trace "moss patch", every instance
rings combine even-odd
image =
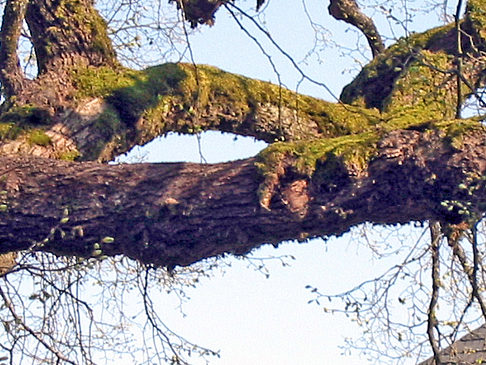
[[[32,144],[45,145],[44,143],[50,144],[46,140],[45,136],[40,135],[45,133],[37,127],[42,126],[46,126],[52,123],[52,120],[48,111],[31,105],[20,106],[14,105],[7,108],[0,116],[0,141],[13,140],[26,133],[29,133],[28,141]]]
[[[51,139],[45,132],[45,131],[38,129],[34,129],[28,132],[27,141],[31,144],[33,144],[41,146],[47,146],[51,144]]]
[[[452,30],[454,26],[452,23],[448,25],[435,28],[423,33],[413,34],[406,38],[402,38],[363,68],[359,75],[348,85],[342,90],[341,99],[346,103],[373,108],[384,109],[394,88],[395,81],[402,76],[407,74],[409,66],[416,60],[416,56],[420,50],[427,49],[436,43],[437,38]],[[446,45],[447,48],[454,45]]]
[[[417,56],[417,60],[413,61],[408,68],[407,73],[397,80],[391,93],[386,100],[384,112],[388,115],[388,121],[391,127],[396,129],[433,119],[439,120],[455,118],[457,100],[456,89],[456,76],[446,72],[454,67],[454,57],[441,52],[435,53],[424,50]],[[464,84],[463,90],[468,90]]]
[[[52,121],[49,113],[47,110],[31,105],[25,105],[21,106],[13,105],[0,115],[0,124],[15,124],[19,126],[22,125],[30,125],[34,126],[39,125],[49,125]]]
[[[356,175],[365,170],[376,151],[376,144],[379,139],[378,134],[369,132],[359,134],[343,136],[335,138],[321,139],[312,141],[284,142],[275,143],[260,152],[256,165],[264,180],[259,189],[260,204],[268,209],[275,188],[278,184],[281,177],[287,173],[289,168],[294,173],[319,180],[318,184],[327,183],[336,171],[344,168]],[[318,166],[326,166],[324,170],[318,168],[318,174],[313,176]]]
[[[483,47],[486,40],[486,0],[469,0],[467,3],[467,15],[474,29],[476,30],[483,41]]]
[[[11,140],[17,138],[22,132],[22,128],[18,127],[15,123],[0,123],[0,141],[9,140]]]
[[[76,98],[81,99],[88,97],[103,97],[115,107],[124,121],[132,123],[142,115],[148,109],[157,107],[164,97],[173,93],[177,90],[180,82],[186,76],[182,69],[176,64],[166,64],[154,67],[142,71],[138,71],[122,68],[114,69],[110,67],[87,67],[77,68],[72,71],[74,82],[77,89]]]
[[[381,121],[379,111],[375,109],[366,110],[355,106],[331,103],[310,97],[299,95],[289,90],[270,83],[252,79],[223,71],[218,68],[202,65],[196,67],[186,64],[166,64],[141,71],[134,71],[121,68],[117,70],[108,67],[92,68],[79,68],[73,71],[78,98],[95,97],[103,97],[115,107],[123,121],[130,124],[143,119],[143,133],[154,136],[164,130],[166,116],[171,112],[171,118],[176,120],[179,132],[194,133],[210,128],[208,124],[199,126],[188,122],[190,120],[197,122],[196,114],[210,105],[213,109],[230,110],[232,115],[236,118],[251,114],[257,107],[270,105],[294,110],[303,123],[310,123],[309,118],[317,124],[322,134],[329,137],[365,132]]]
[[[461,150],[464,146],[464,137],[471,134],[480,133],[484,133],[486,128],[483,124],[479,122],[482,118],[480,117],[473,117],[473,118],[457,120],[452,120],[435,123],[435,127],[441,130],[445,133],[445,139],[454,149]]]
[[[76,150],[71,150],[73,151],[69,151],[63,152],[61,153],[58,158],[61,160],[70,161],[75,161],[79,156],[80,158],[80,153]]]

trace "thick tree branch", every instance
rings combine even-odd
[[[262,244],[323,235],[341,234],[354,225],[367,221],[390,224],[429,219],[455,223],[464,219],[456,202],[464,200],[479,212],[483,210],[482,176],[485,169],[485,132],[477,121],[454,121],[456,79],[442,69],[452,66],[449,55],[457,49],[446,43],[451,29],[444,27],[411,38],[403,48],[399,43],[376,58],[348,89],[353,95],[348,101],[356,105],[335,104],[299,95],[270,84],[227,73],[208,66],[196,66],[167,64],[140,71],[127,70],[86,56],[89,65],[72,62],[61,71],[70,78],[66,97],[49,99],[44,105],[55,105],[56,99],[70,100],[70,105],[52,111],[52,119],[37,118],[30,104],[23,110],[4,113],[0,149],[0,183],[3,187],[0,238],[4,252],[31,249],[84,257],[122,254],[159,266],[186,265],[204,258],[230,252],[244,253]],[[80,157],[86,160],[109,160],[116,154],[170,131],[195,133],[209,128],[251,136],[271,142],[285,140],[270,147],[257,159],[205,166],[186,164],[115,166],[72,163],[17,156],[23,154],[66,159]],[[95,33],[81,32],[86,35],[70,43],[67,30],[53,32],[58,46],[46,59],[62,59],[76,50],[79,39],[89,39]],[[30,27],[56,25],[59,19],[50,19],[43,6],[57,7],[58,2],[44,1],[42,6],[32,3],[29,8]],[[474,80],[481,71],[471,59],[464,61],[464,72]],[[474,199],[457,187],[466,182],[476,183]],[[79,3],[71,3],[77,15],[85,14]],[[47,82],[56,74],[45,72]],[[386,77],[370,87],[384,72]],[[87,46],[86,55],[96,50]],[[36,16],[46,21],[34,23]],[[66,11],[65,3],[57,11]]]
[[[252,159],[212,165],[182,164],[144,164],[111,166],[93,163],[73,163],[29,157],[0,156],[0,189],[2,193],[2,218],[0,222],[0,241],[3,252],[25,249],[44,250],[64,255],[91,256],[123,254],[149,264],[164,266],[187,265],[205,258],[226,253],[242,254],[265,243],[276,243],[291,239],[300,240],[316,236],[341,234],[354,225],[368,221],[381,224],[392,224],[433,219],[449,222],[457,222],[463,219],[455,206],[450,209],[444,201],[469,201],[472,209],[483,210],[486,196],[480,179],[477,183],[474,201],[459,186],[470,176],[482,176],[486,169],[486,133],[468,136],[462,150],[456,150],[444,143],[441,133],[410,131],[394,131],[379,143],[376,157],[360,175],[334,160],[335,173],[323,178],[330,166],[322,165],[311,178],[298,174],[289,168],[274,191],[268,210],[261,208],[257,192],[262,180]]]

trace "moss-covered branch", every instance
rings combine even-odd
[[[105,29],[90,1],[56,1],[30,2],[27,15],[39,56],[42,74],[17,98],[4,105],[0,120],[0,174],[2,214],[0,236],[4,251],[31,248],[71,255],[90,256],[102,246],[106,255],[124,254],[156,265],[182,265],[225,252],[243,253],[263,243],[341,233],[360,222],[393,223],[430,219],[454,223],[486,210],[483,188],[485,132],[480,117],[456,121],[457,100],[462,100],[483,84],[484,65],[482,0],[470,2],[463,24],[465,54],[457,54],[457,28],[447,25],[401,40],[376,57],[343,92],[340,104],[297,94],[284,88],[203,65],[166,64],[139,71],[122,68],[115,60]],[[227,164],[200,166],[191,164],[116,166],[60,162],[55,160],[110,160],[116,155],[169,132],[196,133],[206,130],[219,130],[257,138],[272,144],[254,159]],[[75,16],[70,28],[58,29],[72,12]],[[37,39],[48,24],[50,33],[44,42]],[[52,160],[19,157],[27,155],[45,156]],[[70,37],[78,29],[83,37]],[[57,44],[50,49],[47,39]],[[81,3],[89,6],[83,10],[78,7]],[[59,70],[49,66],[63,64]],[[78,40],[85,48],[77,49]],[[461,56],[461,69],[456,65]]]

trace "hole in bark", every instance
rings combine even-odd
[[[137,146],[131,149],[127,154],[120,156],[115,159],[116,162],[184,162],[203,162],[212,163],[223,162],[255,156],[259,152],[268,145],[264,142],[255,140],[253,137],[245,137],[232,134],[211,131],[201,133],[199,136],[193,135],[182,135],[171,133],[165,136],[156,138],[151,142],[143,146]]]

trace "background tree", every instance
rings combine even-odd
[[[462,325],[462,315],[476,302],[482,310],[477,223],[484,212],[484,132],[480,117],[459,119],[465,98],[471,95],[482,103],[484,35],[483,1],[470,1],[462,18],[460,1],[454,23],[402,39],[385,49],[373,23],[354,2],[332,1],[330,11],[335,17],[344,19],[364,32],[375,57],[342,92],[339,103],[331,103],[294,93],[282,87],[230,74],[211,67],[170,63],[136,71],[120,65],[105,23],[91,1],[40,1],[12,0],[5,3],[1,34],[1,81],[4,98],[0,118],[0,165],[1,203],[0,238],[6,262],[11,262],[14,252],[24,252],[11,272],[20,271],[45,282],[42,292],[32,294],[43,304],[44,319],[61,307],[74,308],[69,318],[77,328],[70,340],[60,341],[62,330],[41,320],[42,330],[33,329],[15,309],[22,307],[19,289],[6,281],[0,292],[10,317],[5,324],[12,359],[20,350],[24,356],[55,358],[72,363],[93,361],[94,338],[88,323],[100,324],[90,307],[81,301],[74,290],[84,279],[90,260],[121,255],[138,261],[114,260],[113,283],[120,283],[119,272],[136,272],[127,281],[140,290],[148,320],[165,351],[155,351],[154,356],[182,363],[181,351],[191,349],[175,343],[158,321],[147,294],[151,283],[163,281],[187,282],[183,274],[171,280],[155,267],[166,267],[168,272],[224,253],[243,254],[265,243],[327,235],[338,235],[361,223],[391,224],[415,221],[431,223],[432,292],[426,319],[430,344],[437,355],[443,336],[437,314],[442,236],[446,237],[456,264],[465,279],[467,301],[454,328]],[[115,156],[170,131],[193,133],[211,129],[254,137],[273,144],[255,158],[216,165],[172,164],[106,165]],[[216,11],[223,5],[232,15],[240,11],[236,4],[210,1],[180,2],[176,4],[190,25],[213,24]],[[37,76],[28,78],[18,60],[18,46],[24,23],[35,57]],[[362,298],[348,300],[355,292],[345,294],[346,309],[360,314]],[[32,336],[46,352],[25,351],[24,343]],[[44,271],[54,274],[63,271],[62,287]],[[468,237],[472,245],[464,247],[461,237]],[[140,13],[127,7],[119,11]],[[185,27],[173,36],[184,36]],[[199,269],[191,265],[188,274]],[[44,264],[41,271],[34,263]],[[403,273],[400,265],[395,276]]]

